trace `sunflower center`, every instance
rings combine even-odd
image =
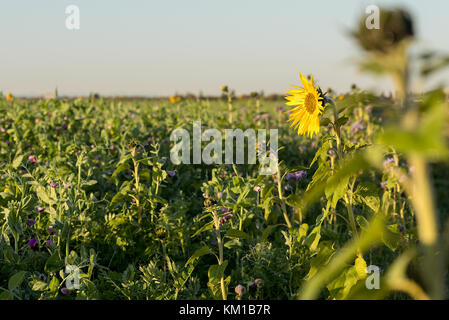
[[[309,113],[314,113],[314,112],[316,109],[317,101],[315,97],[312,93],[307,93],[304,104],[306,109]]]

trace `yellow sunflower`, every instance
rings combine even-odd
[[[288,101],[285,105],[292,106],[297,106],[289,111],[290,115],[290,119],[287,121],[292,121],[291,127],[297,129],[298,134],[303,135],[307,133],[310,138],[312,135],[319,132],[320,125],[319,124],[319,116],[322,112],[324,108],[324,99],[320,89],[315,88],[314,80],[312,74],[310,82],[300,73],[300,78],[304,87],[292,86],[296,88],[286,92],[289,95],[285,97]]]
[[[6,101],[10,102],[8,101],[13,101],[14,99],[13,95],[11,93],[7,93],[6,100]]]

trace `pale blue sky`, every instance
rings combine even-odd
[[[60,93],[77,95],[98,92],[102,94],[161,95],[190,92],[194,93],[219,94],[219,86],[226,84],[242,93],[258,90],[281,93],[297,81],[298,72],[313,73],[323,88],[331,87],[344,92],[354,82],[365,88],[388,88],[383,79],[375,79],[359,74],[353,62],[361,53],[344,32],[356,23],[358,16],[368,4],[404,5],[415,15],[420,47],[437,49],[449,52],[448,30],[449,0],[395,1],[332,0],[314,1],[288,0],[146,0],[0,0],[0,91],[10,91],[17,95],[33,95],[49,93],[57,86]],[[65,28],[65,7],[70,4],[78,4],[81,14],[81,30],[70,31]],[[438,74],[434,81],[449,84],[449,72]]]

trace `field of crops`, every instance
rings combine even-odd
[[[423,94],[408,94],[406,76],[379,63],[388,60],[383,56],[368,66],[392,75],[397,84],[395,96],[380,96],[354,86],[349,92],[337,93],[330,89],[318,88],[319,76],[298,78],[298,88],[289,92],[289,105],[283,96],[265,96],[259,92],[243,97],[236,95],[231,88],[223,87],[221,97],[175,97],[155,99],[109,98],[97,96],[82,98],[21,99],[9,94],[0,100],[0,299],[227,299],[231,300],[286,299],[445,299],[448,295],[447,258],[449,235],[448,97],[440,87]],[[177,127],[192,133],[194,121],[201,121],[201,129],[278,129],[278,165],[275,174],[260,175],[260,164],[173,164],[169,153],[175,144],[169,137]],[[304,112],[323,106],[318,126]],[[295,103],[306,105],[296,113],[297,128],[290,127]],[[317,98],[313,103],[301,96],[305,91]],[[393,53],[399,58],[405,51],[401,49]],[[423,61],[429,66],[433,59]]]

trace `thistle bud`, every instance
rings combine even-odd
[[[242,285],[240,284],[235,287],[235,291],[238,296],[241,297],[246,293],[246,288]]]
[[[358,29],[351,33],[363,49],[367,51],[382,53],[387,53],[396,47],[403,40],[414,37],[414,30],[413,21],[409,13],[402,9],[396,9],[390,10],[381,8],[379,16],[379,29],[367,29],[366,22],[367,17],[364,15],[360,21]]]

